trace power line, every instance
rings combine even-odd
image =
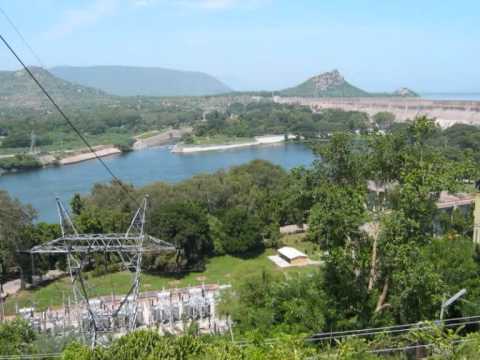
[[[369,353],[380,354],[385,353],[389,353],[401,351],[413,350],[423,348],[429,348],[434,347],[440,345],[438,344],[433,343],[429,343],[427,344],[422,344],[390,348],[383,348],[369,351]],[[475,339],[465,339],[461,340],[453,340],[448,343],[448,344],[453,345],[460,344],[473,341]]]
[[[419,325],[421,326],[402,329],[386,331],[378,331],[355,334],[343,335],[339,336],[311,339],[307,339],[307,341],[312,342],[328,340],[348,338],[351,337],[356,337],[371,336],[380,334],[391,335],[396,335],[414,330],[424,331],[425,330],[433,329],[435,327],[431,325]],[[480,324],[480,320],[476,320],[472,321],[468,321],[457,323],[447,324],[442,327],[449,328],[459,326],[471,325],[476,324]]]
[[[401,331],[409,330],[417,328],[418,329],[429,328],[433,327],[427,322],[422,323],[416,322],[418,323],[412,323],[406,324],[381,327],[369,328],[353,330],[340,331],[332,332],[318,333],[311,336],[310,339],[315,340],[320,340],[334,338],[353,336],[365,336],[377,333],[395,333]],[[480,315],[471,316],[454,318],[447,319],[441,322],[446,326],[451,326],[462,325],[470,321],[476,322],[480,322]],[[437,322],[440,320],[433,320],[433,322]]]
[[[42,67],[42,68],[46,68],[44,64],[41,60],[40,58],[29,44],[16,25],[2,8],[0,5],[0,11],[6,19],[17,34],[20,38],[24,44]]]
[[[139,205],[138,201],[133,197],[129,191],[122,182],[113,172],[109,167],[103,160],[102,158],[97,155],[93,148],[87,140],[56,102],[27,66],[25,64],[19,56],[4,37],[0,33],[0,39],[5,45],[40,89],[56,109],[71,128],[87,147],[88,149],[101,164],[113,179],[117,183],[130,199],[134,201],[135,204]]]
[[[435,328],[435,322],[439,322],[439,320],[434,320],[434,324],[430,324],[429,322],[420,322],[401,325],[397,325],[382,327],[359,329],[357,330],[341,331],[322,333],[315,334],[304,340],[308,342],[329,341],[327,340],[342,339],[352,337],[372,336],[373,335],[383,334],[387,335],[404,333],[413,330],[418,330],[423,331]],[[480,324],[480,315],[474,315],[476,316],[471,316],[447,319],[442,322],[443,327],[448,328],[476,324]],[[283,340],[280,338],[271,338],[263,340],[265,344],[273,345],[275,343]],[[234,343],[241,346],[245,346],[253,342],[248,340],[238,340]]]

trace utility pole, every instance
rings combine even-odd
[[[4,302],[3,299],[3,286],[1,282],[0,283],[0,323],[3,323],[5,318]]]
[[[0,263],[0,323],[3,323],[5,316],[4,308],[3,293],[3,264]]]
[[[455,302],[467,293],[467,289],[462,289],[455,294],[450,298],[447,301],[445,293],[443,296],[440,314],[440,321],[443,321],[444,314],[445,310],[446,309]]]
[[[32,129],[31,136],[30,149],[29,154],[33,155],[34,154],[36,153],[36,136],[33,130]]]
[[[474,226],[473,241],[474,245],[476,245],[480,244],[480,180],[477,180],[475,184],[476,191],[475,195],[474,206]]]

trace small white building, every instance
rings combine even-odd
[[[277,250],[280,257],[291,265],[294,266],[300,266],[307,265],[309,264],[309,260],[306,254],[292,247],[285,246]]]

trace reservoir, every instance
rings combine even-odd
[[[219,170],[246,163],[255,159],[263,159],[288,169],[301,165],[309,166],[315,158],[311,150],[301,144],[283,143],[269,146],[257,146],[220,151],[216,151],[186,154],[171,154],[169,147],[152,148],[120,155],[102,158],[117,176],[126,183],[131,183],[137,187],[158,181],[173,183],[184,180],[201,173],[212,173]],[[95,183],[110,183],[111,178],[101,164],[96,159],[76,164],[0,176],[0,189],[8,191],[10,195],[27,204],[31,204],[37,211],[39,221],[58,222],[55,200],[57,196],[67,205],[75,193],[87,194]]]

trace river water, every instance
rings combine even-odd
[[[119,178],[136,186],[142,186],[157,181],[163,181],[172,183],[187,179],[199,173],[210,173],[233,166],[243,164],[255,159],[261,159],[270,161],[287,169],[302,165],[309,166],[315,157],[305,145],[288,143],[269,146],[262,146],[188,154],[172,154],[168,147],[153,148],[104,158],[104,160]],[[13,196],[25,203],[31,204],[38,211],[38,221],[58,222],[55,204],[55,196],[60,197],[65,203],[69,202],[74,193],[87,194],[94,183],[108,183],[111,179],[105,170],[98,161],[93,160],[77,164],[59,167],[55,167],[20,173],[0,176],[0,189],[6,190]]]

